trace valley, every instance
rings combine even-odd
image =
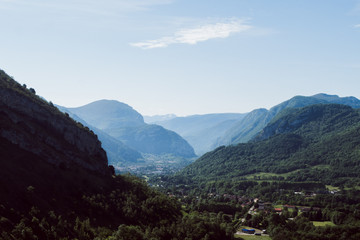
[[[15,81],[4,72],[0,72],[1,113],[0,148],[1,166],[0,227],[2,239],[142,239],[251,239],[255,237],[263,239],[358,239],[360,230],[360,161],[360,121],[359,100],[321,94],[309,97],[297,96],[266,111],[261,110],[262,114],[216,114],[178,119],[174,115],[156,116],[164,121],[180,121],[178,128],[185,121],[184,129],[190,128],[186,136],[155,124],[147,124],[142,116],[128,105],[115,101],[103,100],[75,109],[56,106],[40,97],[33,91]],[[197,158],[193,147],[184,139],[193,132],[200,143],[202,135],[207,147],[240,122],[249,141],[215,147]],[[210,129],[216,129],[209,135],[200,133]],[[242,229],[257,229],[250,233]],[[227,126],[219,131],[218,125]]]
[[[55,1],[31,0],[0,0],[0,240],[360,240],[360,0],[303,0],[299,1],[269,0],[188,1],[172,0],[71,0]]]

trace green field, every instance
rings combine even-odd
[[[313,221],[314,226],[318,227],[331,226],[335,226],[335,224],[333,222],[329,221],[323,221],[325,222],[317,221]]]
[[[273,177],[283,177],[285,178],[292,173],[294,173],[295,172],[291,172],[282,174],[271,173],[261,172],[260,173],[256,173],[243,176],[248,180],[262,180],[271,179]]]
[[[261,172],[247,175],[243,176],[248,180],[271,180],[273,176],[274,177],[283,177],[285,178],[292,174],[294,174],[300,171],[301,170],[297,170],[289,172],[280,174],[275,173],[263,172]],[[313,169],[329,169],[331,165],[327,165],[323,164],[322,165],[318,165],[310,167]]]
[[[334,190],[338,191],[341,189],[339,187],[335,187],[330,185],[325,185],[328,190],[330,191]]]
[[[243,238],[241,239],[248,240],[270,240],[272,239],[268,236],[263,236],[247,235],[236,235],[235,233],[235,238],[238,239]]]

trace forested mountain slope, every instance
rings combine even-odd
[[[339,97],[336,95],[319,94],[312,96],[308,97],[302,96],[296,96],[288,100],[273,107],[269,110],[263,109],[258,109],[251,112],[243,119],[237,123],[219,138],[214,146],[229,145],[231,144],[244,143],[250,140],[255,136],[280,112],[285,109],[302,107],[315,104],[326,103],[335,103],[347,105],[356,108],[360,108],[360,100],[353,97]]]
[[[221,147],[204,155],[199,159],[179,173],[179,176],[183,176],[198,182],[207,182],[217,179],[232,181],[239,179],[246,175],[262,172],[281,174],[288,173],[287,178],[291,180],[308,181],[317,181],[325,184],[348,185],[353,184],[360,185],[360,116],[359,111],[345,105],[329,104],[318,104],[296,109],[286,110],[270,123],[252,142],[239,144],[235,146]]]

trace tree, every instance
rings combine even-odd
[[[113,234],[113,238],[110,239],[112,240],[143,240],[144,238],[144,236],[139,226],[128,226],[123,224],[119,226],[117,231]]]

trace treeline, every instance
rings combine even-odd
[[[26,213],[21,213],[4,205],[0,205],[0,238],[5,240],[16,239],[128,239],[157,239],[161,240],[182,239],[233,239],[233,228],[230,222],[225,221],[221,214],[201,213],[191,210],[181,211],[180,203],[175,199],[154,191],[138,178],[131,176],[117,176],[114,181],[117,186],[116,190],[104,193],[98,193],[91,195],[84,195],[80,198],[70,200],[79,202],[76,209],[58,215],[56,211],[43,212],[35,205]]]
[[[289,239],[306,240],[345,240],[349,239],[351,240],[355,240],[360,238],[360,223],[358,218],[355,222],[352,216],[345,218],[346,222],[342,224],[333,226],[328,225],[326,226],[316,227],[312,221],[304,215],[297,217],[292,220],[288,220],[288,215],[284,214],[281,215],[277,214],[270,214],[266,220],[268,225],[267,228],[268,232],[273,240]]]

